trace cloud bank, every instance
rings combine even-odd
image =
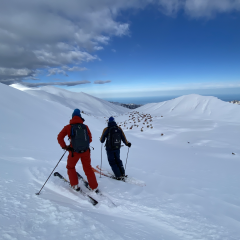
[[[240,0],[159,0],[157,1],[160,7],[160,9],[164,14],[169,15],[175,14],[179,11],[182,10],[188,15],[194,18],[210,18],[214,17],[217,13],[225,13],[233,11],[240,11]]]
[[[51,82],[45,83],[47,82],[35,83],[30,83],[22,82],[21,84],[25,85],[23,86],[32,87],[47,86],[57,86],[55,85],[60,86],[74,86],[78,85],[92,83],[89,81],[73,81],[71,82]]]
[[[93,84],[104,84],[112,82],[110,81],[112,80],[101,81],[103,80],[98,80],[93,82],[95,83]]]
[[[85,71],[88,69],[84,67],[72,66],[74,67],[62,66],[60,70],[60,68],[52,68],[48,70],[48,75],[46,76],[50,76],[58,74],[62,74],[66,76],[68,76],[67,72],[66,74],[67,71],[71,72],[78,71]]]
[[[132,6],[124,0],[120,2],[113,0],[106,0],[102,1],[96,0],[91,1],[85,0],[50,0],[52,1],[44,0],[22,0],[21,2],[17,0],[9,0],[1,4],[0,13],[0,65],[1,71],[0,78],[0,82],[8,84],[19,81],[25,77],[33,76],[36,69],[53,68],[53,70],[49,70],[49,74],[52,75],[57,72],[55,68],[65,66],[72,64],[77,65],[99,59],[97,55],[93,54],[94,49],[99,50],[103,49],[105,45],[109,43],[111,36],[122,36],[128,34],[129,28],[129,24],[119,22],[115,20],[117,15],[120,10]],[[24,69],[25,73],[19,73]],[[60,73],[66,75],[62,70]]]

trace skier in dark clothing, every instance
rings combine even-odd
[[[103,144],[106,138],[107,139],[105,145],[109,163],[115,175],[116,179],[121,180],[125,177],[125,169],[124,169],[122,161],[120,159],[120,153],[121,141],[124,141],[123,142],[126,146],[131,147],[131,143],[127,141],[127,140],[123,131],[116,123],[113,117],[110,117],[108,123],[108,127],[105,128],[100,139],[100,140]]]

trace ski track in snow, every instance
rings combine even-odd
[[[125,133],[132,146],[129,152],[127,171],[129,178],[142,180],[147,186],[139,186],[118,181],[97,175],[100,190],[118,206],[116,207],[107,199],[91,193],[80,184],[86,192],[98,200],[99,204],[95,207],[82,196],[57,177],[51,177],[39,196],[36,195],[63,153],[56,141],[57,134],[69,121],[72,111],[69,107],[75,102],[80,103],[75,93],[73,103],[68,92],[50,88],[41,88],[50,101],[41,100],[41,92],[32,91],[33,96],[0,84],[1,97],[11,96],[12,101],[5,101],[1,109],[0,164],[0,240],[68,239],[72,237],[76,239],[113,239],[120,240],[124,239],[183,240],[239,240],[240,232],[240,173],[239,122],[234,120],[240,118],[237,106],[233,106],[216,99],[196,95],[184,96],[164,103],[148,104],[134,111],[125,113],[125,110],[104,102],[86,95],[89,104],[81,103],[85,110],[84,117],[93,134],[93,144],[95,150],[91,152],[92,166],[99,165],[101,146],[99,138],[108,118],[99,115],[109,116],[115,113],[114,117]],[[56,170],[67,178],[66,155]],[[105,152],[103,149],[103,168],[111,171],[107,161]],[[127,147],[121,149],[121,157],[125,166],[125,158],[127,154]],[[14,121],[16,129],[13,136],[9,131]],[[80,162],[76,169],[84,176]],[[93,116],[96,107],[98,116]],[[45,127],[35,128],[35,124]],[[33,131],[38,138],[33,138]]]
[[[108,217],[114,217],[115,224],[131,222],[126,228],[136,231],[136,228],[144,229],[145,224],[151,225],[155,230],[159,234],[166,232],[170,232],[168,239],[172,239],[174,235],[184,239],[205,239],[206,235],[208,239],[223,239],[228,236],[228,232],[224,228],[211,224],[197,212],[193,212],[190,207],[178,204],[172,203],[170,198],[168,202],[148,195],[143,199],[140,196],[127,198],[123,193],[119,193],[116,198],[111,197],[119,207],[110,210],[104,206],[96,208],[83,199],[75,192],[68,189],[65,184],[54,179],[55,187],[51,182],[46,189],[55,189],[56,195],[63,195],[61,196],[51,196],[51,191],[45,190],[43,194],[39,197],[31,193],[38,187],[38,184],[30,183],[24,185],[18,184],[18,189],[13,188],[17,181],[5,178],[0,178],[0,194],[5,193],[3,198],[0,199],[2,208],[1,220],[4,224],[0,227],[3,239],[48,239],[48,235],[55,237],[51,239],[64,239],[68,237],[77,237],[79,233],[85,239],[110,239],[113,237],[116,239],[127,239],[128,233],[122,237],[116,235],[111,228],[107,228],[106,225],[95,219],[92,215],[87,214],[85,208],[91,209],[98,214],[108,215]],[[45,179],[47,175],[46,169],[33,168],[36,170],[31,169],[32,174],[38,174],[40,178]],[[149,233],[142,230],[141,234],[138,232],[135,237],[139,234],[139,239],[147,239]],[[136,220],[140,227],[135,224]],[[8,191],[14,189],[14,191]]]

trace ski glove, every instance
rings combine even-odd
[[[127,145],[130,149],[131,146],[131,143],[129,141]]]
[[[67,146],[62,148],[62,149],[69,151],[73,151],[73,148],[71,146]]]

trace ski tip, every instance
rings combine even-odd
[[[94,206],[96,206],[98,203],[98,201],[91,197],[92,196],[87,195]]]
[[[59,178],[64,179],[64,178],[60,173],[56,172],[55,171],[54,176],[58,176]]]

